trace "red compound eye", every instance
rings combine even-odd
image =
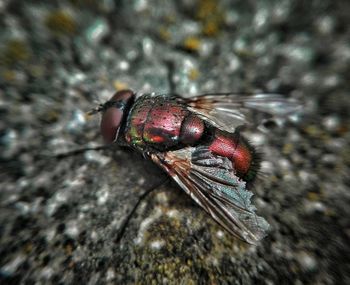
[[[117,133],[121,123],[123,115],[123,111],[119,109],[111,107],[110,107],[103,114],[100,127],[102,136],[105,142],[109,143],[113,142],[116,138]]]
[[[103,138],[106,143],[112,143],[117,139],[118,131],[123,119],[125,107],[127,106],[128,101],[134,97],[134,93],[130,90],[122,90],[114,94],[110,100],[105,103],[106,108],[103,112],[102,118],[100,126],[101,133]]]

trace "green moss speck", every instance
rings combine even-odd
[[[74,35],[77,29],[77,24],[75,20],[70,14],[63,10],[57,10],[52,12],[47,16],[47,17],[45,21],[46,27],[50,30],[52,34],[56,36],[65,35]]]
[[[0,61],[0,65],[10,66],[23,62],[27,61],[30,57],[31,53],[30,54],[30,49],[27,44],[27,43],[21,40],[15,39],[9,41],[1,52]]]

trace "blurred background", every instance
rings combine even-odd
[[[350,284],[349,168],[350,164],[349,142],[350,2],[325,0],[295,1],[182,0],[178,1],[144,0],[100,0],[32,1],[0,0],[0,283],[5,284],[287,284]],[[118,149],[69,152],[81,148],[94,148],[103,144],[98,132],[99,116],[89,117],[85,113],[108,99],[116,90],[130,88],[139,92],[178,93],[188,97],[205,92],[273,92],[287,95],[303,102],[305,115],[298,123],[266,133],[251,131],[244,134],[266,155],[261,167],[266,176],[255,184],[254,201],[260,215],[265,217],[271,225],[270,234],[255,248],[237,240],[224,231],[174,183],[161,184],[166,175],[138,154]],[[125,228],[126,218],[143,194],[156,185],[162,185],[141,201]]]

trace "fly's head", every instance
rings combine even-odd
[[[108,101],[103,104],[99,105],[97,108],[90,111],[90,114],[94,114],[102,111],[102,117],[100,126],[100,130],[103,138],[106,143],[111,143],[116,141],[118,137],[119,131],[122,124],[126,118],[131,105],[135,98],[135,93],[130,90],[122,90],[115,93]]]

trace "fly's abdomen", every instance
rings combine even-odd
[[[259,158],[252,146],[241,136],[237,133],[232,134],[227,132],[216,129],[214,135],[213,139],[209,145],[209,148],[213,154],[214,154],[229,158],[232,162],[236,171],[237,176],[246,181],[246,182],[250,182],[254,180],[255,176],[259,167]]]

